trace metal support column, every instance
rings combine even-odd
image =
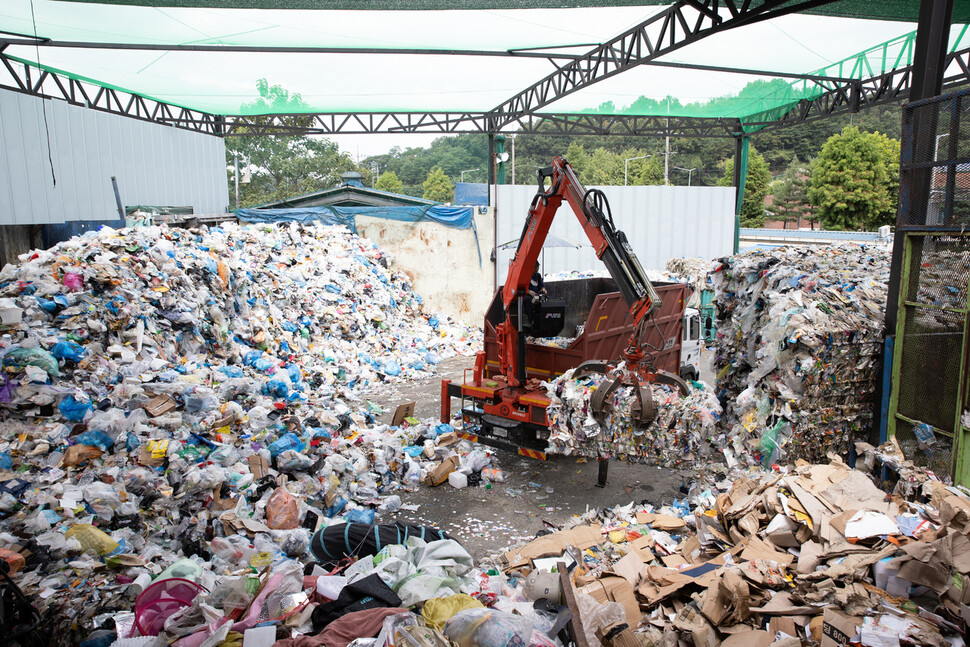
[[[909,101],[917,101],[941,94],[953,4],[953,0],[922,0],[915,46],[911,87]],[[887,337],[895,334],[902,264],[903,236],[896,235],[894,240],[885,323]],[[932,169],[928,167],[922,177],[914,179],[913,190],[906,195],[900,190],[900,209],[905,209],[909,206],[901,204],[904,199],[929,194],[927,190],[919,190],[918,184],[928,185],[932,180]],[[934,112],[933,118],[914,125],[913,142],[925,141],[932,147],[933,137],[921,137],[920,132],[935,131],[937,123]],[[915,159],[929,159],[926,154],[921,155],[917,152]]]

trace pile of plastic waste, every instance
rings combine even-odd
[[[868,245],[847,244],[815,247],[783,247],[767,251],[758,250],[720,259],[713,268],[718,316],[715,364],[718,386],[735,455],[768,465],[785,460],[820,460],[830,451],[845,456],[853,439],[866,436],[875,411],[874,400],[878,377],[878,358],[881,351],[890,257],[887,249]]]
[[[632,416],[639,407],[633,387],[621,386],[612,393],[601,416],[594,416],[590,405],[592,394],[607,378],[604,374],[596,373],[574,377],[574,368],[547,385],[547,392],[552,401],[546,412],[551,422],[548,453],[594,457],[612,457],[665,466],[672,466],[714,458],[726,442],[717,426],[722,412],[712,387],[701,382],[691,383],[689,395],[684,396],[676,389],[664,384],[651,385],[657,412],[656,418],[648,425],[639,425]]]
[[[437,463],[423,454],[426,444],[452,431],[450,426],[412,420],[396,427],[376,424],[374,408],[361,404],[357,393],[372,384],[434,374],[438,360],[480,347],[480,331],[423,312],[406,276],[394,271],[381,249],[338,226],[241,226],[229,223],[219,227],[186,230],[162,227],[97,231],[28,255],[0,271],[0,362],[5,370],[0,395],[0,547],[26,556],[20,583],[55,626],[66,631],[88,627],[96,614],[119,605],[137,566],[140,575],[158,575],[180,557],[202,554],[236,555],[245,543],[244,561],[257,571],[279,555],[302,555],[317,524],[373,520],[379,510],[392,511],[402,504],[395,491],[416,488]]]

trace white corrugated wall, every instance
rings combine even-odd
[[[50,141],[50,151],[56,183],[52,179],[41,99],[0,89],[0,225],[16,225],[54,223],[83,220],[113,220],[119,218],[110,178],[116,176],[123,205],[192,206],[196,214],[222,213],[228,205],[225,144],[221,138],[70,105],[63,101],[49,100],[45,101]]]
[[[696,257],[711,259],[731,254],[733,249],[734,221],[733,209],[735,190],[729,187],[629,186],[600,186],[608,198],[616,227],[625,233],[645,269],[662,270],[667,259],[679,257]],[[576,270],[604,270],[605,266],[597,259],[577,219],[567,205],[563,203],[549,232],[574,243],[583,244],[581,248],[545,248],[543,273],[552,273]],[[535,186],[499,185],[497,193],[498,230],[498,245],[518,240],[536,190]],[[513,246],[497,252],[499,283],[503,283],[510,258],[515,250]]]

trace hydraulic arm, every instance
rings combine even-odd
[[[523,306],[532,272],[554,218],[563,201],[567,202],[579,221],[597,256],[606,266],[630,308],[629,313],[633,319],[635,328],[623,354],[628,374],[652,380],[655,374],[653,366],[643,361],[650,356],[646,336],[651,314],[662,304],[655,288],[647,277],[623,232],[616,230],[605,194],[596,189],[585,190],[568,162],[562,157],[556,157],[549,168],[538,170],[539,189],[531,205],[516,252],[510,263],[508,278],[501,293],[507,317],[497,328],[500,360],[508,385],[519,388],[525,384],[525,344]],[[601,364],[584,367],[588,369],[605,370],[607,366]],[[603,389],[603,398],[606,394],[614,389]]]

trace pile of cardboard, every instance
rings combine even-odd
[[[960,645],[970,619],[970,493],[926,476],[911,500],[883,491],[862,471],[850,468],[834,456],[830,464],[802,464],[784,473],[762,472],[692,495],[693,510],[681,504],[659,510],[633,505],[591,513],[577,521],[577,526],[539,538],[496,559],[505,572],[523,575],[561,561],[571,564],[571,586],[603,603],[616,602],[622,606],[628,626],[644,644],[677,645],[679,640],[700,647],[757,647],[780,644],[795,647],[813,642],[829,647],[849,642],[874,647],[904,644]]]

